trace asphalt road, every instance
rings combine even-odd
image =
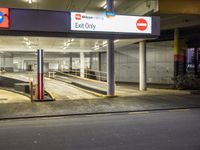
[[[36,119],[20,120],[0,121],[0,150],[200,150],[200,109],[193,109],[189,110],[168,111],[147,112],[139,113],[115,114],[84,116],[78,116],[68,117]]]

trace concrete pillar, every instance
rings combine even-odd
[[[198,63],[199,65],[198,60],[198,47],[195,47],[194,50],[194,74],[197,75],[198,75]]]
[[[140,79],[139,84],[139,88],[141,91],[145,91],[147,90],[146,77],[147,79],[146,66],[146,43],[145,41],[141,41],[139,44],[139,81]]]
[[[115,76],[114,73],[114,41],[113,39],[109,39],[108,42],[107,58],[107,95],[110,96],[114,96],[115,94],[115,84],[113,83],[115,83],[114,79],[115,81],[114,76]]]
[[[72,71],[72,53],[70,53],[69,56],[69,69],[71,73]]]
[[[101,80],[101,52],[98,52],[98,57],[97,55],[98,59],[98,65],[97,68],[98,66],[99,75],[98,80]]]
[[[93,58],[93,53],[89,53],[89,69],[92,69],[92,65],[93,61],[92,62]]]
[[[114,12],[114,0],[108,0],[106,1],[107,3],[107,12]]]
[[[2,60],[3,64],[2,62],[3,65],[2,65],[4,72],[6,68],[6,57],[7,56],[3,55],[3,62]]]
[[[23,72],[24,70],[24,60],[22,58],[21,62],[20,71]]]
[[[85,56],[83,52],[81,52],[80,55],[80,75],[83,79],[85,76]]]
[[[174,77],[178,76],[179,72],[179,48],[180,50],[179,45],[179,29],[175,29],[174,32]]]

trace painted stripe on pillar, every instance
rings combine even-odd
[[[179,53],[179,29],[175,29],[174,34],[174,55],[178,55]]]
[[[184,55],[174,55],[174,61],[177,62],[175,61],[181,62],[185,62],[186,58]]]

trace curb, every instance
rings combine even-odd
[[[192,90],[191,89],[190,94],[200,94],[200,90]]]
[[[6,117],[0,118],[0,121],[11,120],[15,120],[28,119],[41,118],[45,118],[62,117],[66,117],[81,116],[92,115],[90,116],[94,115],[107,114],[123,114],[135,112],[151,112],[164,111],[184,109],[200,109],[200,106],[195,106],[193,107],[182,107],[166,108],[151,109],[137,110],[121,111],[117,111],[103,112],[87,113],[81,113],[63,114],[47,115],[41,115],[33,116],[17,117]]]

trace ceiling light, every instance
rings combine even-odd
[[[107,1],[105,1],[99,6],[105,9],[106,7],[107,9]]]
[[[24,37],[23,39],[26,41],[28,41],[28,38]]]
[[[103,45],[107,44],[107,41],[103,41]]]
[[[28,3],[31,4],[32,4],[32,0],[28,0]]]
[[[120,41],[117,39],[118,40],[114,40],[114,43],[116,43]]]
[[[26,42],[27,45],[30,46],[30,42]]]
[[[103,6],[103,9],[107,9],[107,4]]]

